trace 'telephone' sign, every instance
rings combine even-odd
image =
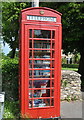
[[[42,16],[38,16],[28,15],[27,18],[27,20],[36,20],[43,21],[47,21],[56,22],[56,17],[52,17]]]

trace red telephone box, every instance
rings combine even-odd
[[[43,7],[34,7],[32,8],[28,8],[21,11],[21,18],[20,37],[20,92],[21,110],[21,114],[23,118],[31,118],[35,119],[42,118],[56,118],[60,117],[60,90],[61,62],[61,39],[62,34],[61,17],[61,13],[58,12],[52,9]]]

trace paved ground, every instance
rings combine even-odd
[[[67,102],[63,101],[65,102],[61,102],[61,117],[64,118],[82,118],[82,102],[80,101],[71,102]]]
[[[61,102],[61,118],[73,118],[76,120],[75,118],[83,118],[83,120],[84,120],[84,91],[82,94],[83,98],[82,96],[83,100],[81,101],[76,101],[72,102],[74,101],[70,102],[65,101]],[[63,119],[63,120],[64,120],[65,119]]]

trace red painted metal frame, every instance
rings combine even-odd
[[[61,17],[61,13],[58,12],[49,8],[41,7],[37,7],[33,8],[30,8],[22,10],[21,14],[21,18],[20,25],[21,23],[20,30],[20,87],[20,100],[21,112],[22,118],[50,118],[59,117],[60,115],[60,88],[61,70],[61,46],[62,32]],[[46,90],[49,89],[51,90],[54,89],[54,96],[52,97],[50,92],[50,97],[45,97],[39,99],[41,99],[54,98],[54,106],[51,106],[31,108],[28,107],[28,101],[33,99],[38,99],[40,98],[29,98],[28,94],[29,92],[29,90],[33,90],[37,89],[40,90],[45,89],[43,88],[29,88],[28,80],[36,80],[36,78],[34,78],[34,74],[33,73],[32,78],[29,78],[29,70],[33,70],[34,73],[34,70],[46,70],[46,69],[45,68],[39,69],[41,68],[34,68],[34,63],[32,63],[32,68],[29,68],[29,60],[33,60],[31,61],[38,60],[45,60],[45,58],[34,58],[34,52],[33,50],[49,50],[47,49],[34,48],[34,43],[33,45],[34,40],[46,40],[46,39],[40,38],[34,38],[34,29],[43,30],[50,30],[51,32],[51,39],[49,39],[47,40],[50,40],[51,48],[49,49],[52,57],[52,51],[54,51],[54,58],[46,59],[51,61],[50,68],[51,69],[47,69],[48,70],[54,70],[54,78],[52,78],[52,71],[50,74],[50,78],[38,78],[38,80],[43,80],[47,79],[51,80],[50,84],[50,88],[45,88]],[[32,20],[27,20],[27,15],[47,16],[52,17],[56,17],[57,21],[55,22],[38,21]],[[32,29],[33,31],[32,38],[29,38],[29,29]],[[52,39],[52,30],[56,31],[55,32],[55,37],[56,38]],[[29,40],[32,40],[32,48],[29,48]],[[29,58],[29,51],[32,50],[32,54],[32,58]],[[54,41],[55,46],[56,47],[52,48],[52,43]],[[52,68],[52,60],[54,60],[54,68]],[[44,15],[40,14],[40,11],[44,11]],[[54,87],[52,87],[52,80],[54,80]],[[51,101],[50,99],[50,103],[51,105]],[[33,82],[32,85],[33,87]]]

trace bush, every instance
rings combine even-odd
[[[62,67],[65,68],[78,68],[79,65],[77,64],[62,64]]]
[[[67,59],[65,58],[66,57],[62,58],[62,64],[66,64],[67,63]]]
[[[5,90],[6,97],[5,95],[6,100],[11,101],[12,100],[16,101],[14,100],[18,100],[18,60],[16,59],[12,59],[8,58],[4,60],[2,60],[2,88],[4,92]]]
[[[8,118],[19,118],[20,117],[20,113],[19,110],[20,112],[19,107],[19,102],[17,101],[18,102],[11,101],[13,102],[5,101],[4,113],[3,117],[5,118],[3,119]]]

